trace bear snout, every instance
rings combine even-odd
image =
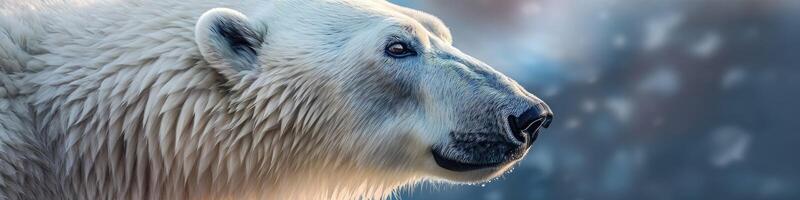
[[[527,98],[523,96],[517,96],[516,101],[507,102],[515,108],[498,112],[499,117],[504,119],[494,121],[492,117],[486,118],[476,117],[480,122],[473,124],[483,124],[483,127],[497,127],[478,129],[484,131],[451,131],[447,142],[441,143],[432,147],[433,158],[440,167],[453,171],[459,172],[493,168],[497,169],[520,160],[532,146],[541,130],[548,127],[552,121],[554,116],[548,105],[536,98]]]

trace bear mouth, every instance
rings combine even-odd
[[[509,141],[508,137],[503,134],[483,132],[460,132],[452,131],[450,134],[450,141],[432,146],[430,150],[435,162],[440,167],[452,171],[461,172],[493,168],[498,168],[521,159],[526,153],[531,146],[532,141],[538,135],[538,131],[534,132],[530,137],[526,137],[522,144]]]
[[[448,170],[460,172],[476,170],[489,168],[493,168],[501,166],[506,162],[475,163],[469,163],[449,158],[443,155],[436,150],[432,150],[433,157],[436,163],[441,167]]]

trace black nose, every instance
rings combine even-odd
[[[553,118],[553,114],[549,108],[545,103],[539,103],[525,111],[518,116],[509,115],[508,119],[508,123],[514,137],[519,141],[526,143],[526,138],[529,138],[531,144],[535,140],[541,127],[548,128]]]

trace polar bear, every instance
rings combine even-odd
[[[193,0],[88,0],[32,1],[0,0],[0,199],[321,199],[386,198],[395,190],[421,181],[480,182],[500,175],[526,154],[542,127],[547,127],[553,115],[548,105],[509,78],[453,47],[450,33],[440,20],[428,14],[379,0],[245,0],[215,1]]]

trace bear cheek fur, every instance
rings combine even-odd
[[[423,104],[421,91],[419,87],[417,72],[406,66],[396,66],[397,64],[389,61],[366,59],[368,60],[351,69],[360,71],[348,77],[343,87],[341,96],[349,97],[348,101],[347,110],[360,110],[356,117],[350,120],[360,128],[364,138],[373,144],[364,144],[366,151],[360,153],[368,154],[372,157],[377,155],[385,159],[393,159],[376,161],[382,167],[393,168],[397,169],[410,167],[413,155],[421,154],[418,152],[409,152],[408,145],[421,145],[420,139],[413,135],[414,127],[408,125],[410,121],[418,119],[423,111]]]

